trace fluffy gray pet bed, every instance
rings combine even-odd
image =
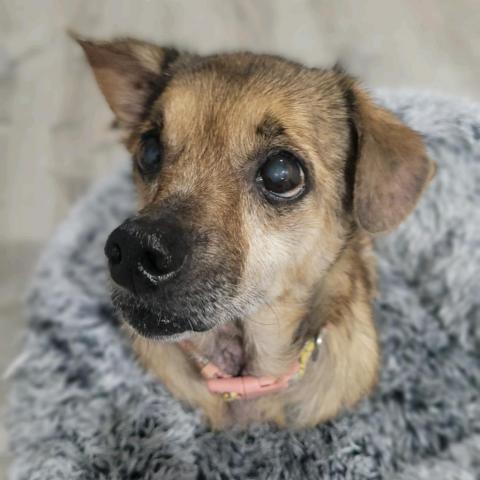
[[[480,281],[480,107],[461,101],[405,92],[380,95],[383,102],[411,126],[424,134],[431,154],[440,166],[435,180],[414,215],[397,232],[378,241],[381,294],[375,309],[383,353],[381,379],[376,392],[355,410],[313,430],[291,433],[260,424],[244,432],[211,433],[205,428],[198,413],[182,406],[166,392],[162,385],[138,366],[111,308],[106,286],[107,276],[102,248],[109,232],[133,210],[133,191],[127,168],[97,187],[78,204],[51,242],[41,262],[28,302],[29,323],[24,351],[12,369],[12,389],[8,422],[14,459],[12,479],[278,479],[324,478],[373,479],[473,479],[480,478]]]

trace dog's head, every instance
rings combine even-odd
[[[113,300],[127,321],[138,333],[151,338],[178,338],[184,333],[207,330],[225,321],[247,317],[264,304],[273,302],[291,288],[309,290],[319,283],[357,228],[373,234],[394,228],[412,210],[433,171],[419,135],[399,122],[393,115],[375,105],[353,80],[337,69],[329,70],[311,69],[277,57],[245,53],[199,56],[134,40],[126,39],[104,43],[80,40],[99,85],[126,136],[126,144],[133,157],[133,169],[140,200],[139,212],[112,232],[105,247],[114,284]]]

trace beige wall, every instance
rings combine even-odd
[[[213,0],[0,0],[0,370],[18,349],[18,332],[22,323],[19,302],[25,288],[25,282],[41,248],[70,206],[92,180],[114,168],[122,151],[108,127],[112,117],[99,94],[79,49],[64,33],[68,27],[84,34],[107,38],[113,35],[130,34],[204,52],[239,49],[278,53],[316,65],[330,65],[339,60],[370,87],[384,86],[429,88],[480,100],[480,0]],[[0,427],[0,474],[5,461],[5,440]],[[4,388],[0,386],[0,405]]]

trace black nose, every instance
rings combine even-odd
[[[169,280],[180,270],[184,263],[187,255],[186,240],[184,231],[172,221],[151,220],[144,218],[137,218],[126,221],[111,233],[105,245],[105,254],[108,259],[111,276],[116,283],[137,294],[141,294],[154,291],[163,283]]]

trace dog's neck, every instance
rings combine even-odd
[[[278,316],[289,306],[280,303],[273,307],[263,308],[253,317],[224,324],[195,342],[202,355],[207,358],[222,371],[231,376],[248,375],[262,376],[266,375],[273,376],[280,375],[289,369],[288,359],[297,359],[299,351],[305,342],[301,340],[306,337],[306,328],[302,328],[309,319],[300,319],[292,315],[292,321],[288,321],[291,326],[300,325],[300,328],[296,327],[297,333],[293,330],[294,339],[290,334],[291,328],[284,335],[284,341],[279,342],[279,323]],[[263,339],[274,339],[272,341],[258,340]],[[269,358],[275,361],[268,362]]]
[[[275,302],[262,305],[253,316],[224,324],[209,332],[195,337],[193,341],[197,349],[208,359],[226,373],[233,376],[242,375],[249,375],[260,376],[267,375],[276,376],[284,374],[297,358],[307,336],[312,330],[311,320],[315,321],[317,325],[312,327],[316,329],[315,335],[322,328],[317,319],[311,319],[311,309],[310,292],[296,291],[290,287],[282,290]]]

